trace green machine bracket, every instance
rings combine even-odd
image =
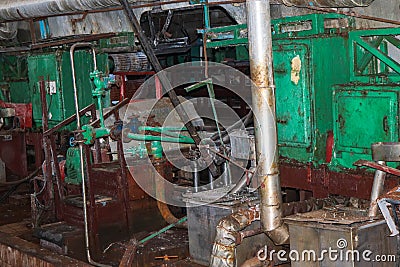
[[[88,145],[94,144],[95,140],[95,139],[107,136],[109,135],[111,130],[105,127],[103,127],[95,128],[90,125],[83,125],[82,128],[82,134],[83,138],[85,141],[84,143]]]
[[[162,157],[163,149],[160,141],[155,141],[151,142],[151,154],[152,154],[154,158],[159,159],[163,158]]]
[[[207,48],[214,48],[230,46],[243,45],[248,45],[247,30],[247,24],[239,24],[237,25],[233,25],[221,27],[212,28],[208,29],[205,33],[207,36]]]
[[[94,84],[94,88],[92,89],[92,93],[93,97],[97,99],[98,107],[99,110],[100,126],[104,128],[105,127],[104,122],[103,107],[103,103],[102,98],[106,96],[106,91],[108,87],[109,83],[114,82],[107,77],[103,77],[103,73],[102,72],[98,70],[94,70],[94,71],[90,73],[90,78]]]
[[[109,83],[114,82],[107,77],[103,77],[103,73],[97,69],[90,73],[90,78],[93,83],[94,87],[92,89],[92,96],[97,99],[98,108],[99,112],[100,126],[99,128],[95,128],[90,125],[86,125],[82,126],[82,130],[83,130],[82,134],[85,141],[85,144],[89,145],[94,143],[95,139],[107,136],[110,134],[110,129],[105,127],[103,109],[103,99],[106,95],[106,93]]]
[[[135,49],[135,36],[133,32],[123,32],[116,34],[118,35],[110,38],[102,39],[99,41],[99,45],[100,49],[122,48],[127,48],[131,50]]]
[[[354,27],[355,23],[353,18],[338,14],[309,14],[311,15],[298,16],[272,20],[272,33],[274,39],[284,38],[305,37],[324,34],[332,35],[337,34],[341,34],[345,32],[349,32]],[[214,48],[231,46],[244,45],[248,45],[247,30],[247,24],[240,24],[234,25],[207,29],[205,33],[207,36],[207,48]]]
[[[128,153],[131,153],[132,156],[137,157],[142,159],[148,154],[152,155],[156,159],[160,159],[163,155],[163,151],[162,142],[183,143],[190,144],[194,144],[194,140],[189,136],[182,135],[176,131],[187,130],[183,127],[162,127],[142,126],[138,126],[138,132],[151,131],[162,134],[159,136],[129,132],[124,134],[125,138],[140,141],[139,144],[127,150]],[[150,149],[148,151],[145,142],[151,141]]]
[[[351,71],[350,78],[352,82],[373,83],[383,83],[400,82],[400,64],[392,57],[388,54],[388,46],[391,46],[399,52],[400,46],[400,40],[394,37],[400,35],[400,28],[386,28],[384,29],[362,30],[349,32],[350,57]]]
[[[278,19],[272,20],[272,34],[274,39],[281,38],[309,37],[310,36],[327,34],[328,35],[336,35],[348,32],[355,27],[355,22],[354,18],[343,15],[337,14],[309,14],[309,15],[289,17]]]
[[[83,178],[81,174],[80,154],[78,146],[76,146],[68,148],[66,155],[66,166],[65,164],[66,173],[65,182],[69,184],[73,184],[78,185],[82,183]],[[92,162],[92,157],[91,160]]]
[[[139,141],[155,141],[166,142],[179,143],[183,143],[194,144],[194,142],[192,138],[187,136],[182,136],[184,135],[170,137],[168,136],[157,136],[149,135],[134,133],[129,133],[128,132],[127,137],[128,138]],[[164,131],[163,133],[165,134],[168,132]]]

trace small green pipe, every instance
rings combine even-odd
[[[173,227],[182,223],[186,221],[187,220],[187,216],[186,216],[182,218],[175,223],[169,225],[163,228],[155,233],[152,234],[139,241],[139,244],[142,244],[159,235],[165,232]]]
[[[101,128],[97,128],[93,131],[95,131],[95,137],[98,138],[104,137],[109,135],[110,134],[110,130],[108,128],[104,127],[99,127]]]
[[[210,27],[210,18],[208,5],[204,4],[203,6],[204,14],[204,19],[205,25],[204,25],[206,30],[210,29],[211,25]]]
[[[159,127],[143,126],[139,126],[138,130],[141,131],[151,131],[160,133],[173,137],[177,137],[185,139],[186,138],[190,138],[187,136],[185,136],[181,134],[178,132],[176,131],[180,131],[187,128],[171,127]]]
[[[144,126],[139,126],[139,131],[153,131],[157,132],[172,131],[187,131],[186,127],[162,127]]]
[[[103,111],[103,106],[101,96],[98,95],[97,98],[98,102],[99,116],[100,122],[100,126],[103,128],[105,128],[105,125]]]
[[[141,141],[159,141],[164,142],[183,143],[194,144],[194,142],[192,138],[184,136],[176,137],[168,137],[158,136],[146,135],[140,134],[128,133],[127,137],[134,140]]]

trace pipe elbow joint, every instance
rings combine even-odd
[[[280,245],[289,244],[289,233],[288,226],[284,223],[272,230],[266,230],[264,231],[267,236],[273,241],[275,245]]]

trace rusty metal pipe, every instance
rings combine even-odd
[[[371,192],[370,205],[368,215],[369,217],[373,217],[377,216],[378,212],[378,205],[377,201],[379,196],[383,193],[384,186],[386,175],[386,173],[380,170],[376,170],[374,175],[374,179],[372,188]],[[379,161],[376,163],[383,165],[387,164],[383,161]]]
[[[315,7],[363,7],[368,6],[375,0],[279,0],[285,5],[289,6],[306,7],[310,7],[308,6]]]
[[[163,219],[169,224],[175,224],[181,219],[179,219],[174,216],[166,203],[165,196],[164,178],[165,174],[164,172],[165,168],[165,162],[162,158],[158,160],[154,160],[153,164],[156,170],[155,176],[154,178],[156,187],[157,197],[157,206]],[[187,228],[187,222],[183,223],[176,226],[182,228]]]
[[[243,267],[262,267],[269,266],[270,261],[266,260],[267,261],[259,261],[261,260],[257,257],[253,257],[253,258],[247,260],[240,266]]]
[[[86,184],[87,176],[85,171],[84,150],[84,144],[81,142],[79,142],[80,166],[81,170],[82,182],[82,187],[83,209],[84,221],[85,243],[85,247],[87,259],[90,264],[101,267],[109,267],[109,265],[105,265],[94,261],[91,256],[90,249],[88,221],[87,203]],[[74,101],[76,118],[77,122],[77,130],[81,130],[80,113],[78,98],[78,94],[76,80],[74,60],[74,52],[76,48],[81,47],[90,47],[93,53],[93,58],[94,68],[96,71],[97,67],[96,54],[93,45],[90,43],[77,43],[70,47],[70,55],[72,75],[73,83]]]
[[[275,90],[273,74],[270,4],[269,0],[246,0],[250,66],[251,76],[254,83],[252,90],[252,95],[256,144],[257,168],[257,172],[256,176],[260,185],[260,191],[261,201],[260,205],[261,215],[261,220],[264,231],[276,244],[283,244],[287,242],[289,238],[289,232],[287,226],[283,224],[282,215],[282,201],[278,162],[277,135],[276,124],[275,101]]]
[[[157,201],[157,205],[160,212],[160,213],[165,221],[169,224],[175,224],[181,219],[176,218],[172,213],[167,204],[160,201]],[[175,226],[179,228],[183,228],[187,229],[187,222],[183,222],[183,223],[177,225]]]
[[[216,237],[213,245],[210,263],[209,267],[232,267],[236,266],[236,262],[235,251],[237,245],[237,241],[240,240],[240,235],[239,231],[244,229],[255,221],[260,220],[260,212],[258,206],[254,206],[247,210],[242,210],[234,213],[220,220],[217,226]]]
[[[239,232],[240,236],[240,244],[241,242],[244,238],[245,238],[257,235],[263,233],[263,230],[260,228],[257,229],[249,230]]]
[[[9,21],[30,18],[43,17],[62,14],[96,9],[100,9],[119,5],[119,0],[34,0],[36,1],[28,0],[2,0],[0,4],[0,21]],[[138,2],[135,0],[128,0],[132,3]]]
[[[231,267],[236,266],[235,250],[236,246],[240,244],[244,238],[264,232],[260,229],[255,229],[246,231],[242,231],[253,222],[260,219],[260,213],[259,204],[247,210],[241,210],[221,219],[218,224],[217,228],[217,232],[213,246],[210,263],[209,267]],[[332,198],[318,199],[312,198],[304,201],[284,203],[282,207],[282,212],[284,216],[287,216],[298,213],[304,213],[321,209],[327,206],[332,206],[337,204]],[[243,264],[242,267],[247,266],[257,266],[258,262],[254,259],[250,259]]]

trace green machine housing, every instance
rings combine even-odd
[[[360,159],[372,160],[371,144],[378,142],[399,142],[399,131],[400,69],[399,59],[400,41],[394,37],[400,35],[400,28],[388,28],[384,29],[360,30],[350,32],[349,37],[351,76],[350,83],[334,86],[333,109],[335,146],[334,147],[334,156],[330,168],[354,168],[353,163]],[[394,168],[397,163],[391,163]]]
[[[335,86],[333,108],[335,122],[334,127],[335,148],[331,168],[339,167],[354,168],[353,163],[361,159],[368,160],[372,160],[371,144],[377,142],[398,142],[399,138],[399,127],[398,123],[399,113],[399,99],[400,87],[395,85],[374,85],[349,84],[345,85]]]
[[[0,85],[1,89],[9,93],[0,93],[0,99],[4,101],[10,101],[13,103],[30,103],[31,97],[31,89],[30,91],[27,75],[28,71],[27,60],[27,54],[20,55],[4,55],[0,56],[0,78],[1,82]]]
[[[75,113],[74,97],[72,75],[70,53],[66,50],[59,49],[53,51],[32,55],[28,57],[28,67],[29,85],[32,93],[33,117],[34,123],[36,127],[40,127],[42,122],[42,115],[39,82],[42,76],[46,85],[46,95],[49,120],[49,126],[50,128],[69,117]],[[90,77],[90,73],[94,70],[92,54],[88,51],[84,50],[79,50],[74,53],[75,67],[79,107],[83,108],[93,103],[92,90],[93,86]],[[97,54],[97,63],[99,70],[106,74],[108,73],[108,58],[107,54]],[[72,129],[76,127],[73,123],[67,126]],[[105,102],[110,102],[106,98]]]
[[[276,110],[279,152],[281,157],[287,160],[294,160],[304,163],[312,162],[316,166],[326,162],[326,146],[328,133],[333,131],[332,114],[332,85],[348,81],[350,73],[349,68],[347,32],[353,27],[354,21],[348,18],[332,14],[326,15],[315,14],[306,16],[286,18],[272,21],[273,29],[273,60],[276,91]]]
[[[66,172],[65,181],[68,184],[73,184],[78,185],[82,183],[83,179],[81,172],[81,170],[80,151],[78,146],[76,146],[68,148],[66,155],[66,163],[65,168]],[[93,160],[92,157],[90,157],[90,161],[92,164]],[[84,161],[86,161],[86,157],[84,153]]]
[[[274,74],[276,87],[276,107],[279,153],[283,160],[304,163],[312,162],[316,166],[326,162],[326,145],[328,133],[333,131],[332,112],[332,85],[348,82],[350,77],[349,52],[347,33],[354,27],[354,19],[336,14],[312,14],[308,15],[272,20]],[[217,48],[214,53],[216,60],[224,57],[223,53],[227,53],[229,46],[235,46],[235,51],[228,52],[239,60],[248,60],[248,51],[247,26],[243,24],[224,27],[213,28],[209,30],[210,39],[207,43],[207,48]]]

